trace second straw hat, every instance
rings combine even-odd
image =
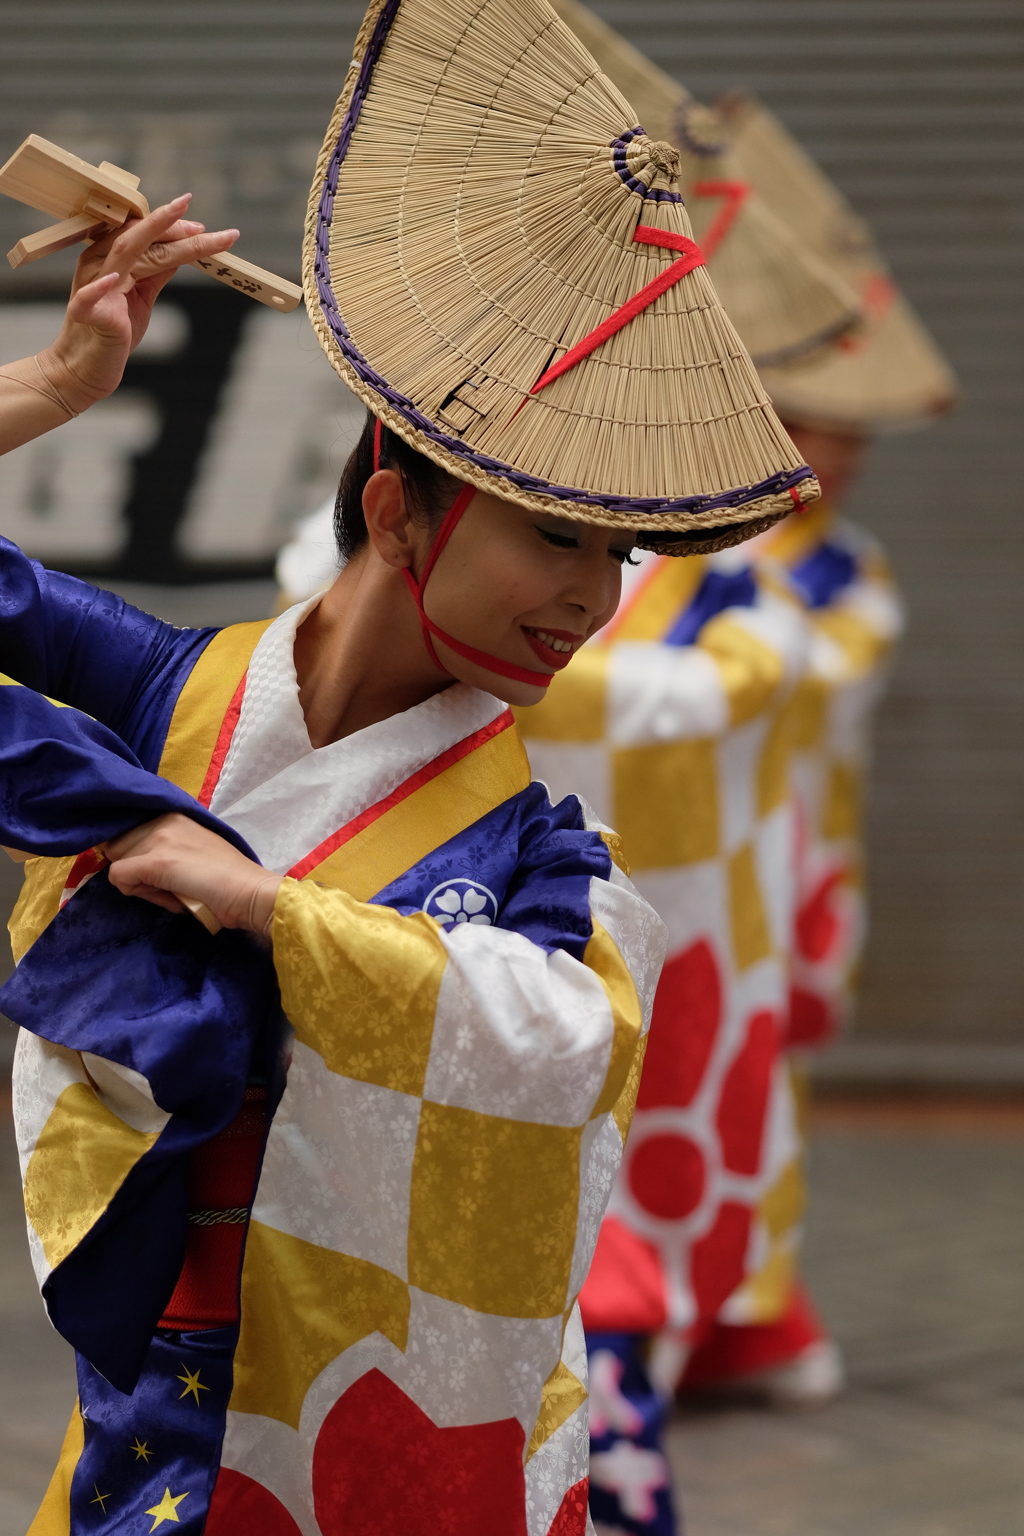
[[[734,94],[719,105],[738,163],[767,204],[796,232],[802,243],[844,276],[861,294],[866,318],[859,333],[840,340],[808,363],[762,370],[762,376],[779,410],[792,422],[842,432],[884,432],[914,428],[951,409],[959,398],[959,384],[931,336],[894,282],[867,227],[839,191],[774,114],[754,98]]]
[[[678,188],[678,154],[644,134],[632,109],[545,0],[372,0],[322,149],[310,200],[303,258],[307,309],[333,367],[390,429],[458,478],[532,509],[634,531],[640,544],[679,554],[717,548],[746,537],[818,495],[815,480],[784,432],[706,273]]]
[[[603,71],[628,98],[642,102],[644,127],[654,138],[667,140],[681,151],[681,182],[697,240],[704,253],[720,299],[758,368],[809,355],[858,324],[862,307],[854,289],[812,251],[759,198],[731,154],[727,129],[714,110],[704,107],[679,83],[578,0],[552,0],[553,7],[593,55]]]

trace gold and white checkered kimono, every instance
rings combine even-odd
[[[787,1038],[798,1096],[802,1097],[804,1053],[831,1043],[849,1020],[867,925],[864,876],[863,805],[866,773],[870,765],[873,717],[884,688],[892,650],[904,627],[905,609],[883,549],[870,534],[822,507],[787,521],[747,547],[766,580],[783,581],[805,608],[809,629],[807,667],[789,703],[795,841],[792,974]],[[723,1320],[736,1324],[773,1322],[786,1312],[794,1287],[805,1198],[802,1160],[767,1195],[761,1209],[762,1230],[769,1244],[766,1261],[723,1307]]]
[[[576,1297],[586,1274],[631,1115],[664,942],[663,926],[615,863],[615,840],[572,799],[556,807],[531,775],[510,711],[497,699],[462,684],[314,752],[299,707],[293,653],[296,607],[271,624],[229,627],[183,660],[176,702],[159,670],[151,707],[167,719],[160,774],[205,799],[284,879],[273,920],[273,962],[292,1039],[286,1084],[269,1126],[251,1208],[219,1193],[232,1163],[233,1121],[212,1149],[180,1279],[132,1391],[118,1391],[79,1354],[79,1404],[34,1533],[100,1528],[89,1505],[99,1475],[111,1530],[187,1498],[207,1532],[395,1530],[581,1535],[587,1525],[587,1365]],[[87,1054],[22,1030],[16,1092],[30,1238],[41,1284],[50,1288],[174,1122],[141,1071],[125,1069],[97,1017]],[[71,859],[33,859],[13,929],[23,967],[51,931],[74,923],[91,886],[71,881]],[[161,643],[181,650],[189,636],[139,616]],[[243,1258],[238,1242],[219,1260],[211,1244],[247,1229]],[[128,1459],[132,1434],[151,1457]]]
[[[794,700],[793,776],[798,808],[798,866],[793,992],[789,1039],[792,1046],[815,1046],[833,1039],[849,1018],[854,983],[865,932],[862,825],[865,776],[870,760],[873,716],[885,685],[890,654],[904,627],[904,607],[883,550],[873,536],[822,508],[789,521],[757,543],[755,555],[766,572],[778,572],[807,610],[811,636],[807,670]]]
[[[555,681],[543,703],[519,715],[534,771],[559,795],[579,792],[621,836],[634,882],[666,922],[670,939],[633,1128],[581,1301],[587,1330],[669,1331],[692,1339],[713,1319],[744,1277],[760,1267],[769,1245],[757,1207],[794,1163],[799,1145],[783,1045],[787,1022],[793,898],[793,822],[789,772],[790,705],[806,661],[807,630],[802,611],[779,583],[756,579],[742,550],[700,560],[643,559],[616,619]]]

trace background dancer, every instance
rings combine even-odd
[[[603,1400],[593,1473],[592,1508],[611,1529],[671,1530],[667,1470],[658,1440],[672,1389],[734,1383],[780,1403],[821,1403],[842,1387],[842,1363],[796,1273],[806,1197],[800,1099],[786,1087],[785,1052],[826,1042],[845,1019],[864,929],[859,799],[871,718],[902,617],[899,600],[878,545],[861,531],[838,526],[834,515],[870,426],[832,408],[838,431],[821,428],[834,395],[850,406],[842,375],[848,358],[865,399],[900,401],[889,422],[900,425],[951,404],[955,386],[932,344],[894,290],[884,316],[871,307],[880,261],[873,286],[860,264],[835,270],[865,295],[866,319],[859,332],[782,369],[762,370],[777,397],[791,379],[802,403],[813,399],[813,381],[824,374],[823,414],[796,434],[820,462],[833,507],[792,518],[736,555],[717,558],[691,605],[666,603],[665,573],[649,571],[584,668],[583,661],[521,722],[534,767],[557,792],[571,781],[621,830],[634,877],[669,924],[670,940],[633,1132],[581,1304]],[[799,198],[777,192],[787,175],[787,138],[752,176],[731,137],[742,118],[750,160],[757,164],[761,108],[734,103],[728,115],[710,114],[575,0],[558,1],[617,82],[642,89],[649,117],[682,144],[689,190],[730,190],[788,215]],[[730,686],[749,696],[757,662],[717,609],[756,604],[765,590],[801,604],[808,621],[790,638],[789,686],[738,718],[735,701],[713,728],[709,697]],[[754,862],[756,903],[736,877],[745,829],[734,808],[765,806],[766,763],[782,777],[786,855],[772,861],[763,840]],[[793,237],[825,261],[834,248],[806,239],[810,224],[844,246],[837,194],[829,188],[827,211],[812,203]],[[775,1034],[765,1029],[759,1082],[752,1070],[755,1004],[746,1002],[747,1037],[730,1017],[756,974]],[[761,954],[736,940],[751,910],[773,913]],[[698,997],[705,1003],[707,1042],[700,1050],[687,1028],[687,1010]],[[743,1184],[731,1145],[747,1134],[754,1143]],[[750,233],[734,218],[720,246],[742,245]],[[706,830],[730,825],[736,843],[719,847]],[[695,770],[690,733],[703,736],[704,772]],[[701,163],[732,178],[702,181]],[[690,846],[672,829],[676,815],[691,834]],[[726,889],[732,924],[717,915]],[[711,685],[704,669],[712,656],[720,673]]]
[[[883,549],[873,536],[842,518],[842,509],[874,436],[925,426],[956,405],[957,383],[936,345],[894,283],[865,223],[774,115],[751,98],[729,97],[719,107],[742,176],[792,228],[806,247],[833,265],[862,295],[865,317],[859,330],[799,365],[760,371],[797,444],[815,469],[824,493],[818,507],[749,545],[750,557],[765,575],[780,574],[807,614],[811,636],[806,677],[793,703],[792,758],[797,838],[791,992],[787,1036],[800,1102],[804,1102],[807,1054],[830,1044],[850,1022],[867,925],[863,810],[874,714],[884,688],[892,649],[904,625],[903,604]],[[687,1366],[686,1385],[739,1384],[784,1404],[827,1400],[842,1384],[841,1358],[819,1321],[796,1271],[806,1200],[802,1161],[767,1198],[760,1216],[763,1263],[723,1310],[722,1319]]]

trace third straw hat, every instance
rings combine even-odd
[[[607,76],[629,99],[641,102],[644,127],[654,138],[669,141],[680,150],[682,188],[700,245],[722,303],[759,368],[805,356],[850,330],[861,318],[861,304],[855,289],[836,270],[817,257],[760,199],[730,152],[728,130],[716,112],[698,103],[686,88],[647,58],[627,40],[577,0],[552,0],[555,9],[591,52]]]
[[[739,166],[770,208],[791,227],[805,245],[841,273],[860,292],[866,315],[862,331],[843,339],[807,364],[761,371],[775,405],[788,420],[829,430],[871,433],[915,427],[952,408],[960,395],[956,379],[930,335],[895,285],[864,222],[858,218],[840,192],[768,109],[752,98],[733,95],[719,104]]]
[[[333,367],[388,428],[459,479],[531,509],[634,531],[640,545],[673,553],[694,553],[736,543],[817,496],[817,484],[776,417],[749,357],[715,294],[683,204],[676,148],[644,134],[635,112],[545,0],[374,0],[364,18],[351,65],[320,154],[308,212],[303,258],[307,309]]]

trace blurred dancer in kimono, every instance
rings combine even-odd
[[[683,145],[683,176],[712,268],[747,273],[743,334],[800,448],[819,473],[829,505],[789,519],[750,544],[681,570],[652,555],[633,573],[617,617],[520,722],[534,768],[556,795],[571,784],[618,828],[637,885],[667,922],[669,943],[632,1133],[581,1301],[591,1358],[592,1514],[607,1531],[668,1533],[674,1529],[668,1470],[658,1439],[674,1388],[733,1384],[780,1403],[821,1403],[842,1387],[842,1362],[798,1277],[797,1260],[805,1197],[800,1081],[786,1057],[831,1039],[846,1017],[864,927],[859,791],[888,653],[902,625],[901,604],[881,552],[870,536],[837,520],[836,512],[870,434],[947,408],[955,391],[947,369],[890,282],[884,312],[874,306],[882,282],[878,253],[870,252],[874,277],[834,258],[844,242],[834,189],[828,189],[832,246],[812,241],[807,219],[793,226],[792,241],[862,295],[867,320],[823,349],[810,270],[799,303],[773,271],[750,211],[755,199],[784,219],[811,202],[806,185],[791,199],[777,195],[784,169],[753,175],[730,132],[742,109],[718,120],[574,0],[555,3],[619,86],[641,92],[652,130]],[[802,359],[783,366],[757,345],[769,335],[780,356]],[[747,103],[747,155],[760,140]],[[859,389],[860,414],[838,407]]]
[[[896,286],[870,233],[842,195],[771,112],[755,100],[733,96],[719,105],[742,179],[792,228],[804,248],[834,268],[861,296],[865,316],[858,330],[798,365],[761,368],[761,377],[822,487],[822,502],[747,546],[753,563],[765,579],[782,579],[808,615],[808,667],[790,707],[791,770],[796,827],[791,987],[786,1036],[798,1099],[804,1104],[807,1054],[830,1044],[850,1022],[867,924],[862,817],[874,715],[885,685],[892,649],[904,626],[904,606],[884,552],[875,537],[840,515],[874,437],[924,426],[955,407],[959,387],[937,346]],[[821,1327],[797,1272],[805,1199],[802,1158],[767,1195],[758,1216],[761,1260],[689,1362],[684,1381],[691,1386],[732,1383],[759,1389],[771,1400],[794,1404],[824,1400],[842,1385],[841,1358]]]
[[[735,544],[817,495],[716,298],[678,193],[676,151],[641,132],[632,109],[542,0],[373,0],[316,169],[304,250],[307,309],[330,361],[371,412],[342,480],[335,521],[342,572],[329,590],[266,624],[179,631],[3,547],[3,800],[0,839],[32,855],[12,929],[20,964],[0,1003],[21,1026],[16,1096],[30,1242],[51,1319],[78,1350],[79,1403],[34,1533],[157,1530],[411,1536],[575,1536],[588,1528],[587,1368],[578,1297],[632,1115],[665,928],[616,863],[618,842],[573,793],[557,802],[531,776],[508,705],[532,705],[614,611],[632,547],[697,556]]]

